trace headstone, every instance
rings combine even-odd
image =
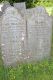
[[[1,9],[2,9],[2,12],[4,12],[7,7],[11,6],[9,2],[5,1],[7,2],[4,2],[4,3]]]
[[[29,48],[28,52],[29,50],[29,55],[30,55],[29,59],[34,60],[39,60],[43,58],[48,57],[50,55],[51,43],[51,39],[52,27],[51,23],[52,24],[51,18],[46,12],[44,8],[39,6],[40,7],[38,7],[31,9],[27,9],[26,18],[27,16],[27,24],[28,38],[28,50]]]
[[[19,11],[22,16],[24,20],[25,18],[25,24],[27,22],[26,19],[26,6],[25,2],[22,2],[18,3],[14,3],[14,7],[18,10],[19,10]],[[28,48],[27,44],[28,46],[27,41],[27,24],[26,26],[26,45],[25,43],[26,51],[26,56],[24,57],[27,57],[28,53],[27,55],[28,51],[27,48],[28,50],[27,46]]]
[[[24,59],[25,47],[25,41],[26,37],[25,39],[26,35],[26,27],[25,20],[24,19],[16,8],[12,7],[8,7],[5,11],[5,12],[2,17],[2,26],[1,39],[2,53],[3,58],[2,56],[5,65],[9,65],[14,63],[18,61],[22,61]]]
[[[36,61],[50,56],[51,42],[52,26],[52,22],[51,17],[47,14],[45,9],[43,7],[39,6],[35,8],[29,9],[26,10],[26,8],[25,3],[14,3],[14,7],[6,5],[4,6],[2,10],[3,12],[4,13],[0,12],[1,17],[0,15],[0,26],[1,26],[0,28],[1,42],[2,58],[4,62],[4,65],[11,65],[17,62],[22,62],[26,61],[24,62]]]
[[[3,13],[0,11],[0,49],[1,47],[1,27],[2,25],[1,26],[2,22],[2,17],[1,17]]]
[[[26,7],[25,2],[20,2],[22,3],[14,3],[14,7],[20,10],[22,10],[26,9]]]
[[[20,12],[22,16],[24,16],[26,11],[26,7],[25,2],[20,2],[22,3],[14,3],[14,7],[18,9]]]

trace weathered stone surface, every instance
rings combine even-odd
[[[2,12],[0,10],[0,18],[2,16]]]
[[[26,9],[26,7],[25,2],[21,2],[23,3],[14,3],[14,8],[15,6],[16,10],[17,8],[23,17],[24,15],[24,19],[25,17],[24,14],[25,16]]]
[[[3,14],[0,10],[0,49],[1,47],[1,33],[2,21],[2,14]]]
[[[26,9],[26,7],[25,2],[21,2],[23,3],[14,3],[14,7],[20,10],[22,10]]]
[[[48,57],[50,55],[51,41],[52,25],[51,26],[52,23],[50,15],[49,17],[44,8],[39,6],[39,7],[34,8],[32,9],[28,9],[26,14],[27,18],[27,24],[28,38],[28,44],[29,54],[31,54],[31,56],[30,56],[32,60],[39,60],[45,57]]]
[[[24,56],[23,55],[25,52],[25,44],[26,30],[26,26],[25,21],[21,15],[18,11],[18,10],[13,7],[8,7],[5,11],[5,12],[2,17],[2,33],[0,34],[2,34],[1,38],[1,42],[2,50],[3,60],[6,65],[9,65],[17,61],[20,61],[21,59],[21,62]]]
[[[3,13],[7,7],[11,6],[10,3],[6,1],[3,5],[2,9],[1,7],[2,11]]]
[[[4,8],[2,17],[0,19],[1,22],[0,23],[3,23],[1,24],[0,25],[1,27],[0,28],[1,34],[0,32],[1,36],[1,44],[2,54],[2,58],[4,62],[5,65],[11,65],[16,62],[20,61],[24,62],[22,61],[26,61],[26,62],[39,60],[46,57],[50,56],[51,41],[52,27],[52,21],[50,16],[48,16],[48,15],[43,7],[39,7],[41,6],[35,8],[29,9],[26,10],[25,3],[14,3],[14,7],[10,6],[10,5]]]

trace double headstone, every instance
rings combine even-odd
[[[52,27],[52,23],[50,15],[49,17],[48,15],[43,7],[39,7],[41,6],[35,8],[29,9],[26,10],[25,3],[14,3],[14,7],[10,6],[10,5],[6,7],[5,6],[5,10],[3,10],[2,20],[1,24],[2,22],[1,29],[1,41],[2,57],[5,65],[10,65],[14,64],[14,63],[19,61],[21,62],[26,61],[26,62],[39,60],[46,57],[50,56],[51,41]]]

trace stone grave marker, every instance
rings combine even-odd
[[[1,9],[2,9],[2,12],[4,12],[7,7],[11,6],[9,2],[5,1],[7,2],[4,2],[4,3]]]
[[[5,9],[5,12],[2,17],[2,25],[1,30],[2,28],[1,35],[1,42],[2,50],[2,54],[3,58],[2,56],[5,65],[9,65],[14,63],[18,61],[22,61],[24,59],[25,47],[25,41],[26,37],[25,39],[26,35],[26,27],[25,20],[24,19],[16,8],[12,7],[7,7],[9,8]]]
[[[0,10],[0,49],[1,47],[1,30],[2,24],[1,26],[2,22],[2,14],[3,14]]]
[[[25,18],[26,8],[25,2],[20,2],[22,3],[14,3],[14,7],[19,10],[19,11],[24,18]]]
[[[38,6],[38,7],[30,9],[27,9],[26,15],[27,19],[27,24],[28,38],[28,51],[30,52],[28,52],[30,56],[29,57],[30,60],[35,60],[33,61],[38,60],[39,60],[44,58],[50,56],[51,42],[52,26],[52,22],[51,18],[47,13],[43,7]]]
[[[10,5],[6,7],[4,8],[6,9],[2,8],[5,10],[2,10],[3,12],[2,16],[0,18],[0,22],[1,20],[0,24],[1,28],[0,26],[1,42],[2,56],[3,62],[4,60],[4,65],[11,65],[17,62],[22,62],[26,61],[27,62],[40,60],[47,57],[47,59],[50,55],[51,43],[52,25],[52,21],[50,16],[49,16],[44,8],[44,7],[39,6],[35,8],[27,9],[26,8],[25,3],[14,3],[14,7],[10,6]],[[1,12],[0,14],[1,16]]]

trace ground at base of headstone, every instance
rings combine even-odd
[[[0,80],[53,80],[53,59],[49,59],[51,60],[44,60],[40,62],[34,64],[28,63],[30,64],[20,64],[15,67],[9,66],[11,67],[6,67],[4,68],[0,67],[0,73],[1,77],[0,75]]]

